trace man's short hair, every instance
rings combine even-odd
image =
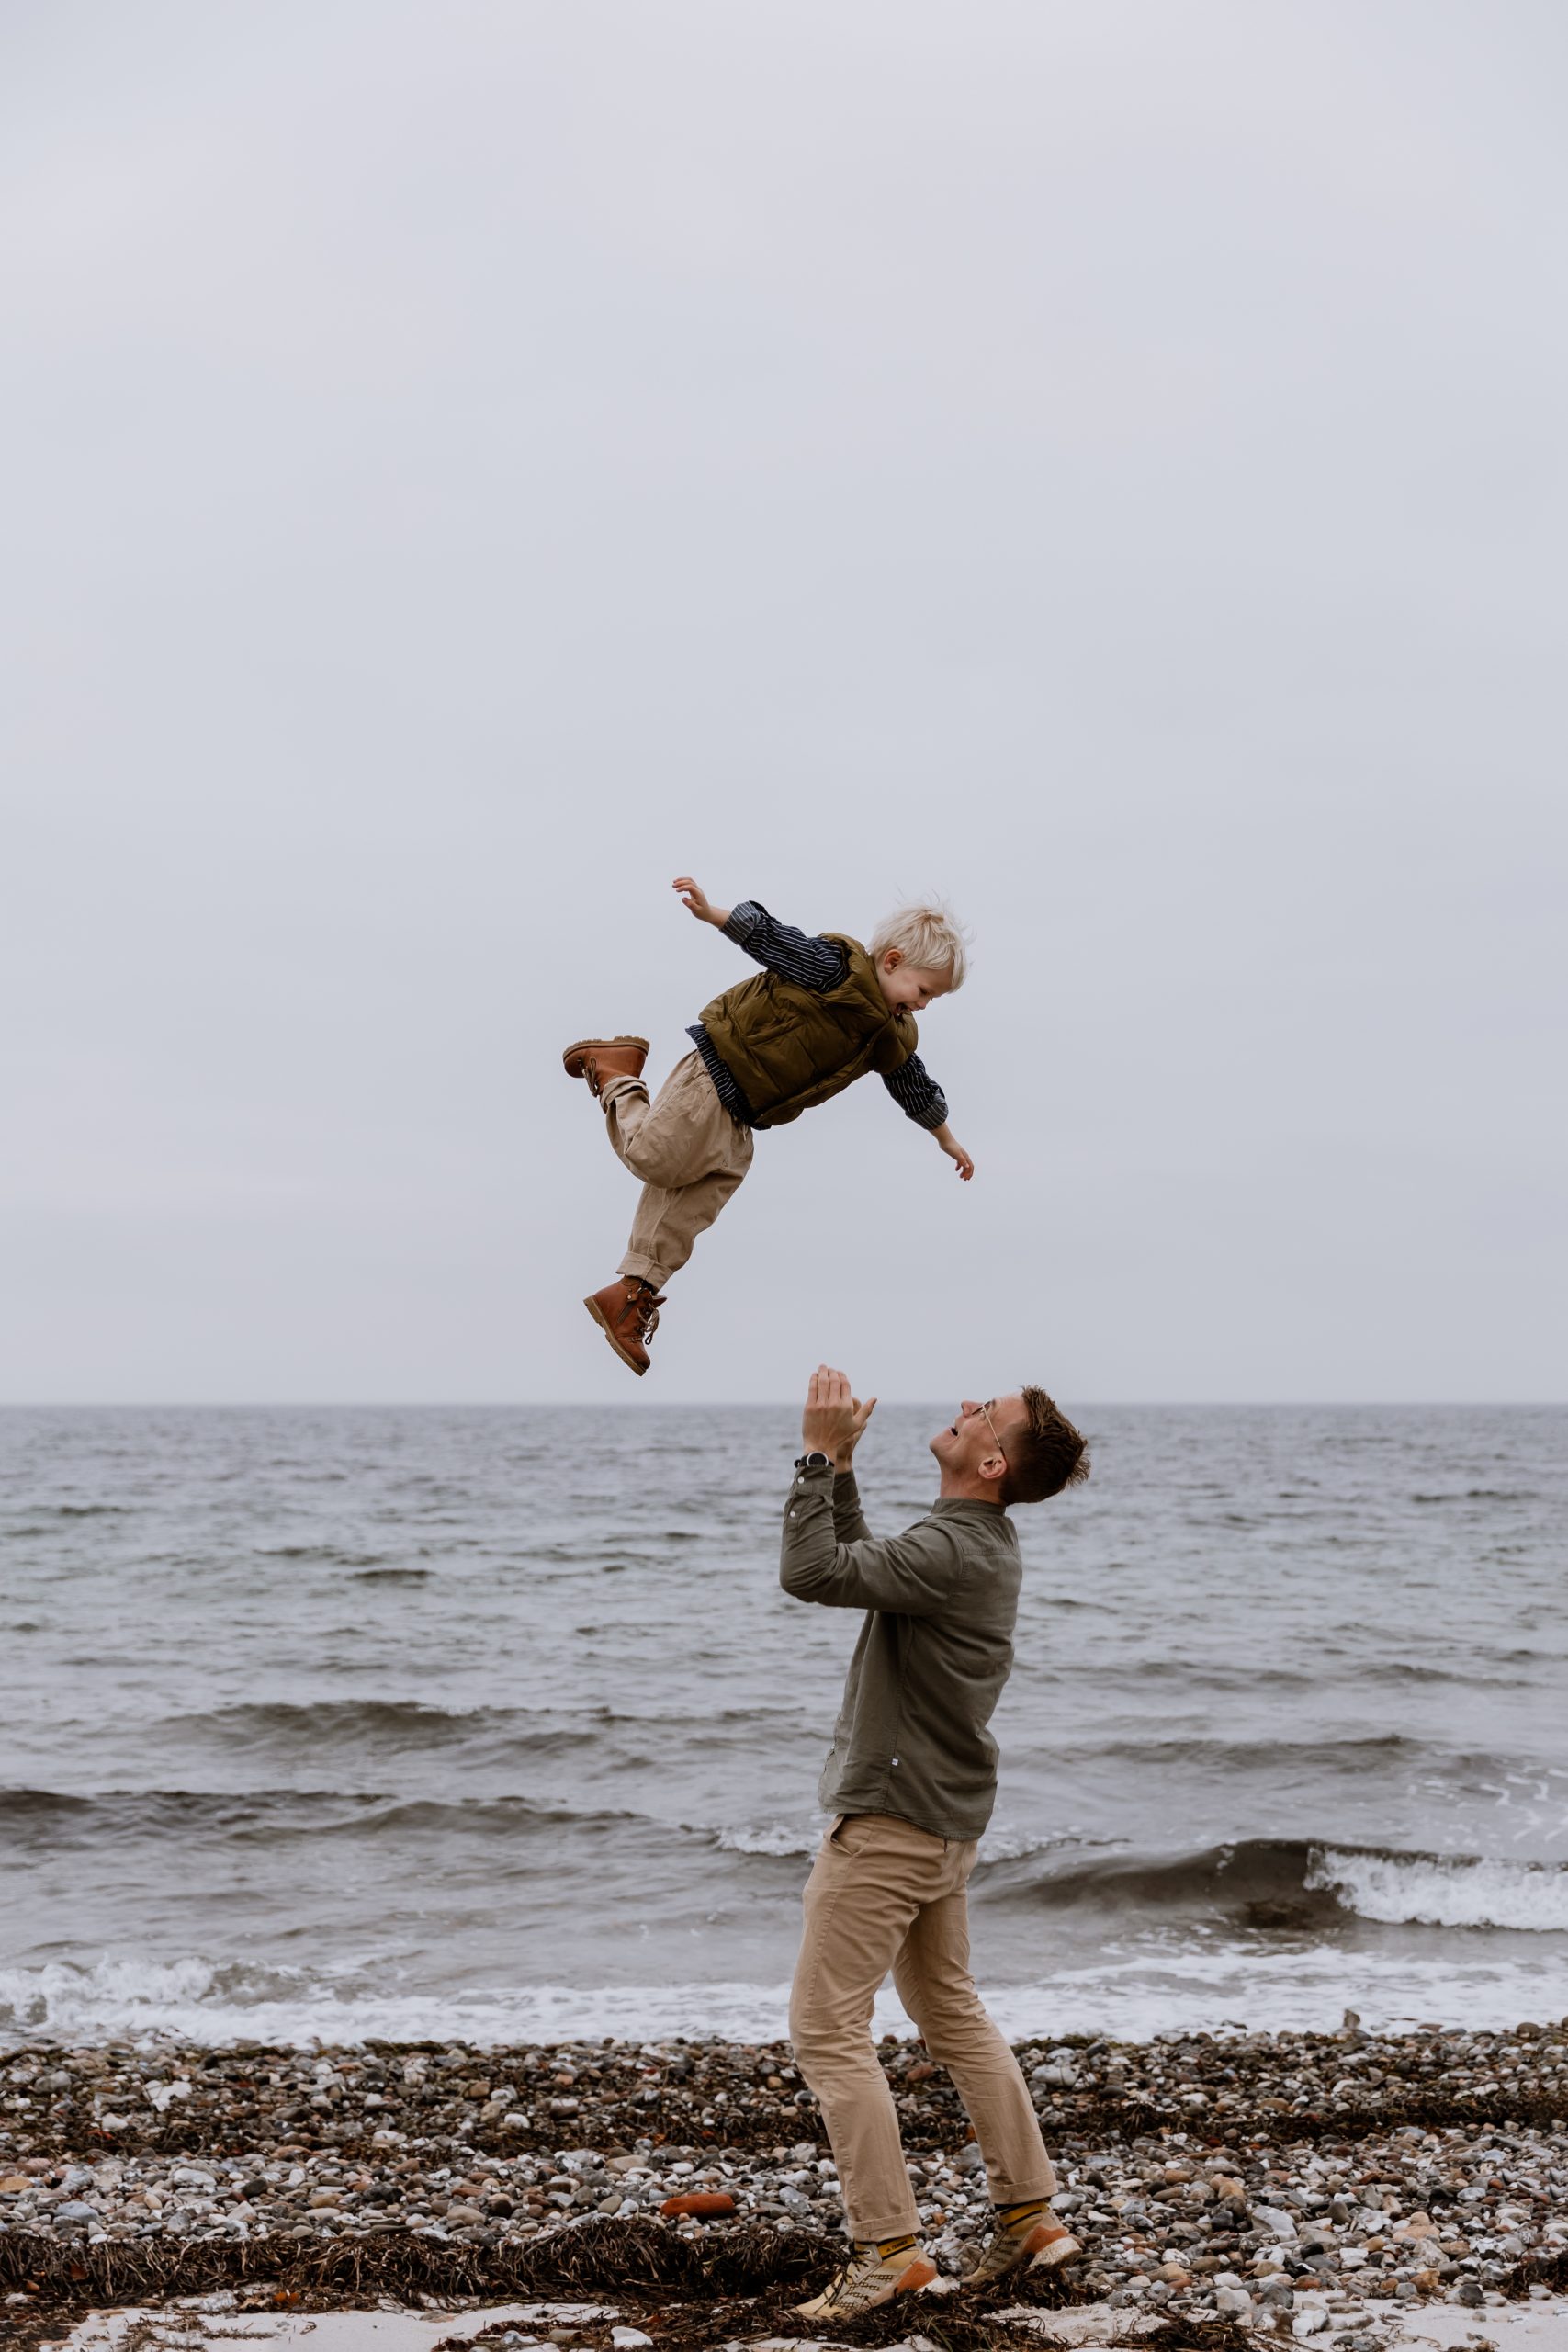
[[[1087,1479],[1091,1467],[1085,1439],[1059,1410],[1050,1396],[1040,1386],[1025,1385],[1020,1393],[1028,1418],[1024,1430],[1008,1435],[1005,1451],[1008,1464],[1000,1498],[1004,1505],[1043,1500]]]
[[[889,949],[897,949],[910,965],[946,976],[949,989],[955,991],[963,983],[966,967],[966,940],[962,929],[945,906],[939,901],[901,907],[878,924],[871,942],[871,955],[877,963]]]

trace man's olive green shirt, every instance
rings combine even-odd
[[[998,1748],[987,1726],[1010,1669],[1021,1566],[1016,1530],[999,1505],[939,1498],[927,1517],[892,1540],[874,1540],[862,1514],[855,1478],[823,1468],[795,1472],[784,1515],[780,1577],[784,1591],[802,1600],[867,1611],[852,1659],[832,1745],[819,1784],[819,1802],[829,1814],[892,1814],[944,1838],[970,1841],[984,1832],[995,1804]]]

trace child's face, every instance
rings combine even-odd
[[[913,965],[897,949],[889,949],[878,961],[876,968],[878,983],[890,1009],[918,1012],[950,991],[949,975]]]

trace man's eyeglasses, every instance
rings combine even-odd
[[[977,1409],[985,1419],[997,1450],[1006,1461],[1005,1448],[997,1431],[990,1413],[985,1405],[979,1405]]]

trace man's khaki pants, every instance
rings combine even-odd
[[[819,1851],[804,1894],[805,1931],[791,1993],[790,2027],[796,2063],[820,2104],[842,2188],[851,2234],[857,2241],[884,2240],[915,2232],[919,2223],[892,2098],[869,2033],[874,1997],[891,1965],[897,1994],[935,2062],[946,2067],[975,2127],[995,2203],[1010,2204],[1050,2197],[1056,2181],[1018,2062],[979,2001],[969,1970],[966,1885],[976,1860],[976,1843],[945,1840],[897,1817],[867,1814],[836,1821]]]
[[[610,1143],[625,1165],[643,1181],[643,1190],[619,1273],[661,1287],[689,1261],[696,1238],[709,1227],[747,1174],[753,1154],[752,1132],[726,1112],[700,1055],[694,1050],[677,1063],[651,1104],[643,1080],[621,1077],[606,1081],[602,1095]]]

